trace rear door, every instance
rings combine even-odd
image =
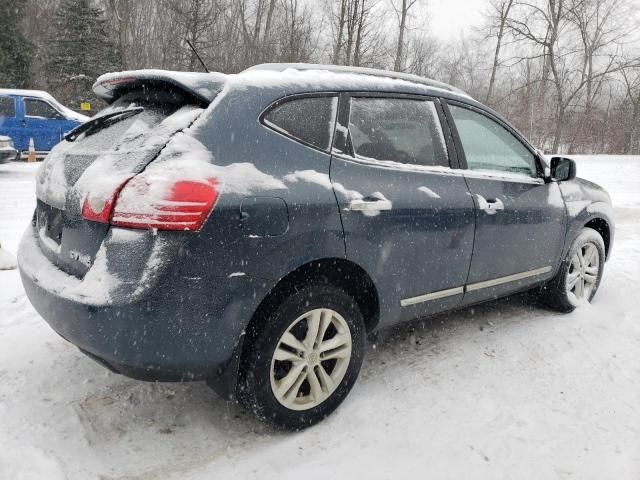
[[[449,103],[448,107],[451,121],[456,131],[467,183],[476,205],[476,231],[473,253],[464,304],[508,294],[550,277],[558,261],[564,243],[565,223],[565,207],[557,182],[545,183],[541,165],[535,152],[521,140],[517,134],[506,125],[488,113],[465,105]]]
[[[461,300],[471,258],[474,224],[474,206],[463,177],[449,164],[449,152],[453,149],[441,127],[441,107],[436,99],[426,97],[354,94],[341,96],[339,116],[331,167],[331,178],[339,205],[345,236],[347,257],[367,270],[372,277],[380,294],[381,325],[448,309],[458,304]]]
[[[21,127],[18,115],[17,100],[15,97],[6,95],[0,95],[0,135],[8,136],[12,138],[16,148],[20,147],[22,142]]]

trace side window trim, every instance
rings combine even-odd
[[[468,174],[490,178],[503,179],[507,179],[515,181],[521,181],[514,177],[497,172],[491,173],[472,172],[469,168],[467,163],[466,156],[456,125],[450,110],[449,105],[467,109],[474,112],[482,115],[497,123],[504,128],[511,134],[531,153],[535,160],[537,172],[538,176],[543,173],[538,154],[535,148],[516,130],[501,119],[482,109],[462,102],[447,99],[443,99],[442,104],[444,110],[447,123],[451,131],[457,154],[460,167]],[[531,177],[530,179],[522,180],[523,182],[530,183],[544,183],[544,179]]]
[[[385,166],[393,168],[391,164],[396,164],[417,171],[424,171],[441,173],[461,168],[458,158],[457,150],[452,132],[446,122],[446,115],[439,97],[407,93],[369,92],[353,91],[355,92],[345,92],[340,95],[339,114],[332,149],[332,154],[337,155],[345,159],[368,165]],[[428,101],[432,102],[437,113],[440,129],[445,141],[448,166],[414,165],[391,161],[376,161],[356,156],[352,145],[351,136],[348,125],[352,98],[369,98],[406,99],[420,101]],[[346,129],[347,134],[344,139],[341,139],[338,131],[339,127]]]
[[[30,100],[43,103],[47,105],[53,109],[56,113],[62,117],[65,117],[61,112],[50,103],[43,98],[29,97],[23,97],[24,105],[25,117],[32,118],[46,118],[52,120],[58,119],[54,117],[43,117],[28,115],[27,112],[27,101]]]
[[[335,140],[335,134],[337,119],[339,112],[339,100],[340,94],[337,92],[315,92],[311,93],[292,94],[280,98],[268,105],[260,114],[258,118],[259,123],[266,128],[283,136],[288,139],[296,142],[320,152],[330,154]],[[329,149],[323,149],[290,134],[266,119],[269,113],[281,105],[296,100],[305,98],[327,98],[336,99],[337,106],[333,119],[333,127],[331,130],[331,136],[329,140]]]

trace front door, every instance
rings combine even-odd
[[[61,141],[63,132],[63,127],[65,120],[61,113],[52,107],[49,103],[39,99],[24,97],[24,103],[25,113],[24,120],[26,135],[34,140],[35,151],[48,151]]]
[[[503,124],[488,114],[462,105],[448,104],[462,150],[462,161],[466,160],[465,178],[476,204],[476,230],[472,261],[466,288],[465,304],[510,293],[551,277],[559,259],[564,242],[566,224],[564,203],[557,183],[545,183],[537,155]]]
[[[474,229],[474,206],[463,176],[450,167],[448,153],[451,148],[441,127],[442,108],[436,100],[423,97],[354,95],[341,97],[336,139],[331,166],[331,179],[338,202],[344,229],[347,257],[365,269],[373,279],[380,296],[381,325],[449,309],[461,301],[471,258]]]

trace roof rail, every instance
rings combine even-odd
[[[301,70],[324,70],[339,73],[348,73],[390,78],[394,79],[403,80],[449,91],[460,95],[469,96],[466,92],[454,86],[441,82],[412,74],[364,67],[303,63],[266,63],[253,66],[244,71],[264,70],[277,71],[283,71],[288,69]]]

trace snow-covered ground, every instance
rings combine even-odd
[[[640,274],[640,157],[577,158],[579,175],[604,185],[612,195],[617,217],[617,231],[612,260],[607,263],[603,283],[593,304],[565,316],[527,305],[520,296],[435,319],[401,326],[380,335],[375,345],[371,343],[361,376],[351,395],[333,416],[314,428],[295,434],[273,433],[236,406],[218,399],[204,384],[152,384],[133,381],[106,371],[56,335],[34,311],[24,295],[17,271],[0,271],[0,480],[215,479],[332,479],[353,478],[390,479],[413,478],[446,479],[640,479],[640,319],[638,293]],[[13,253],[33,212],[35,166],[26,164],[0,165],[0,244]]]

